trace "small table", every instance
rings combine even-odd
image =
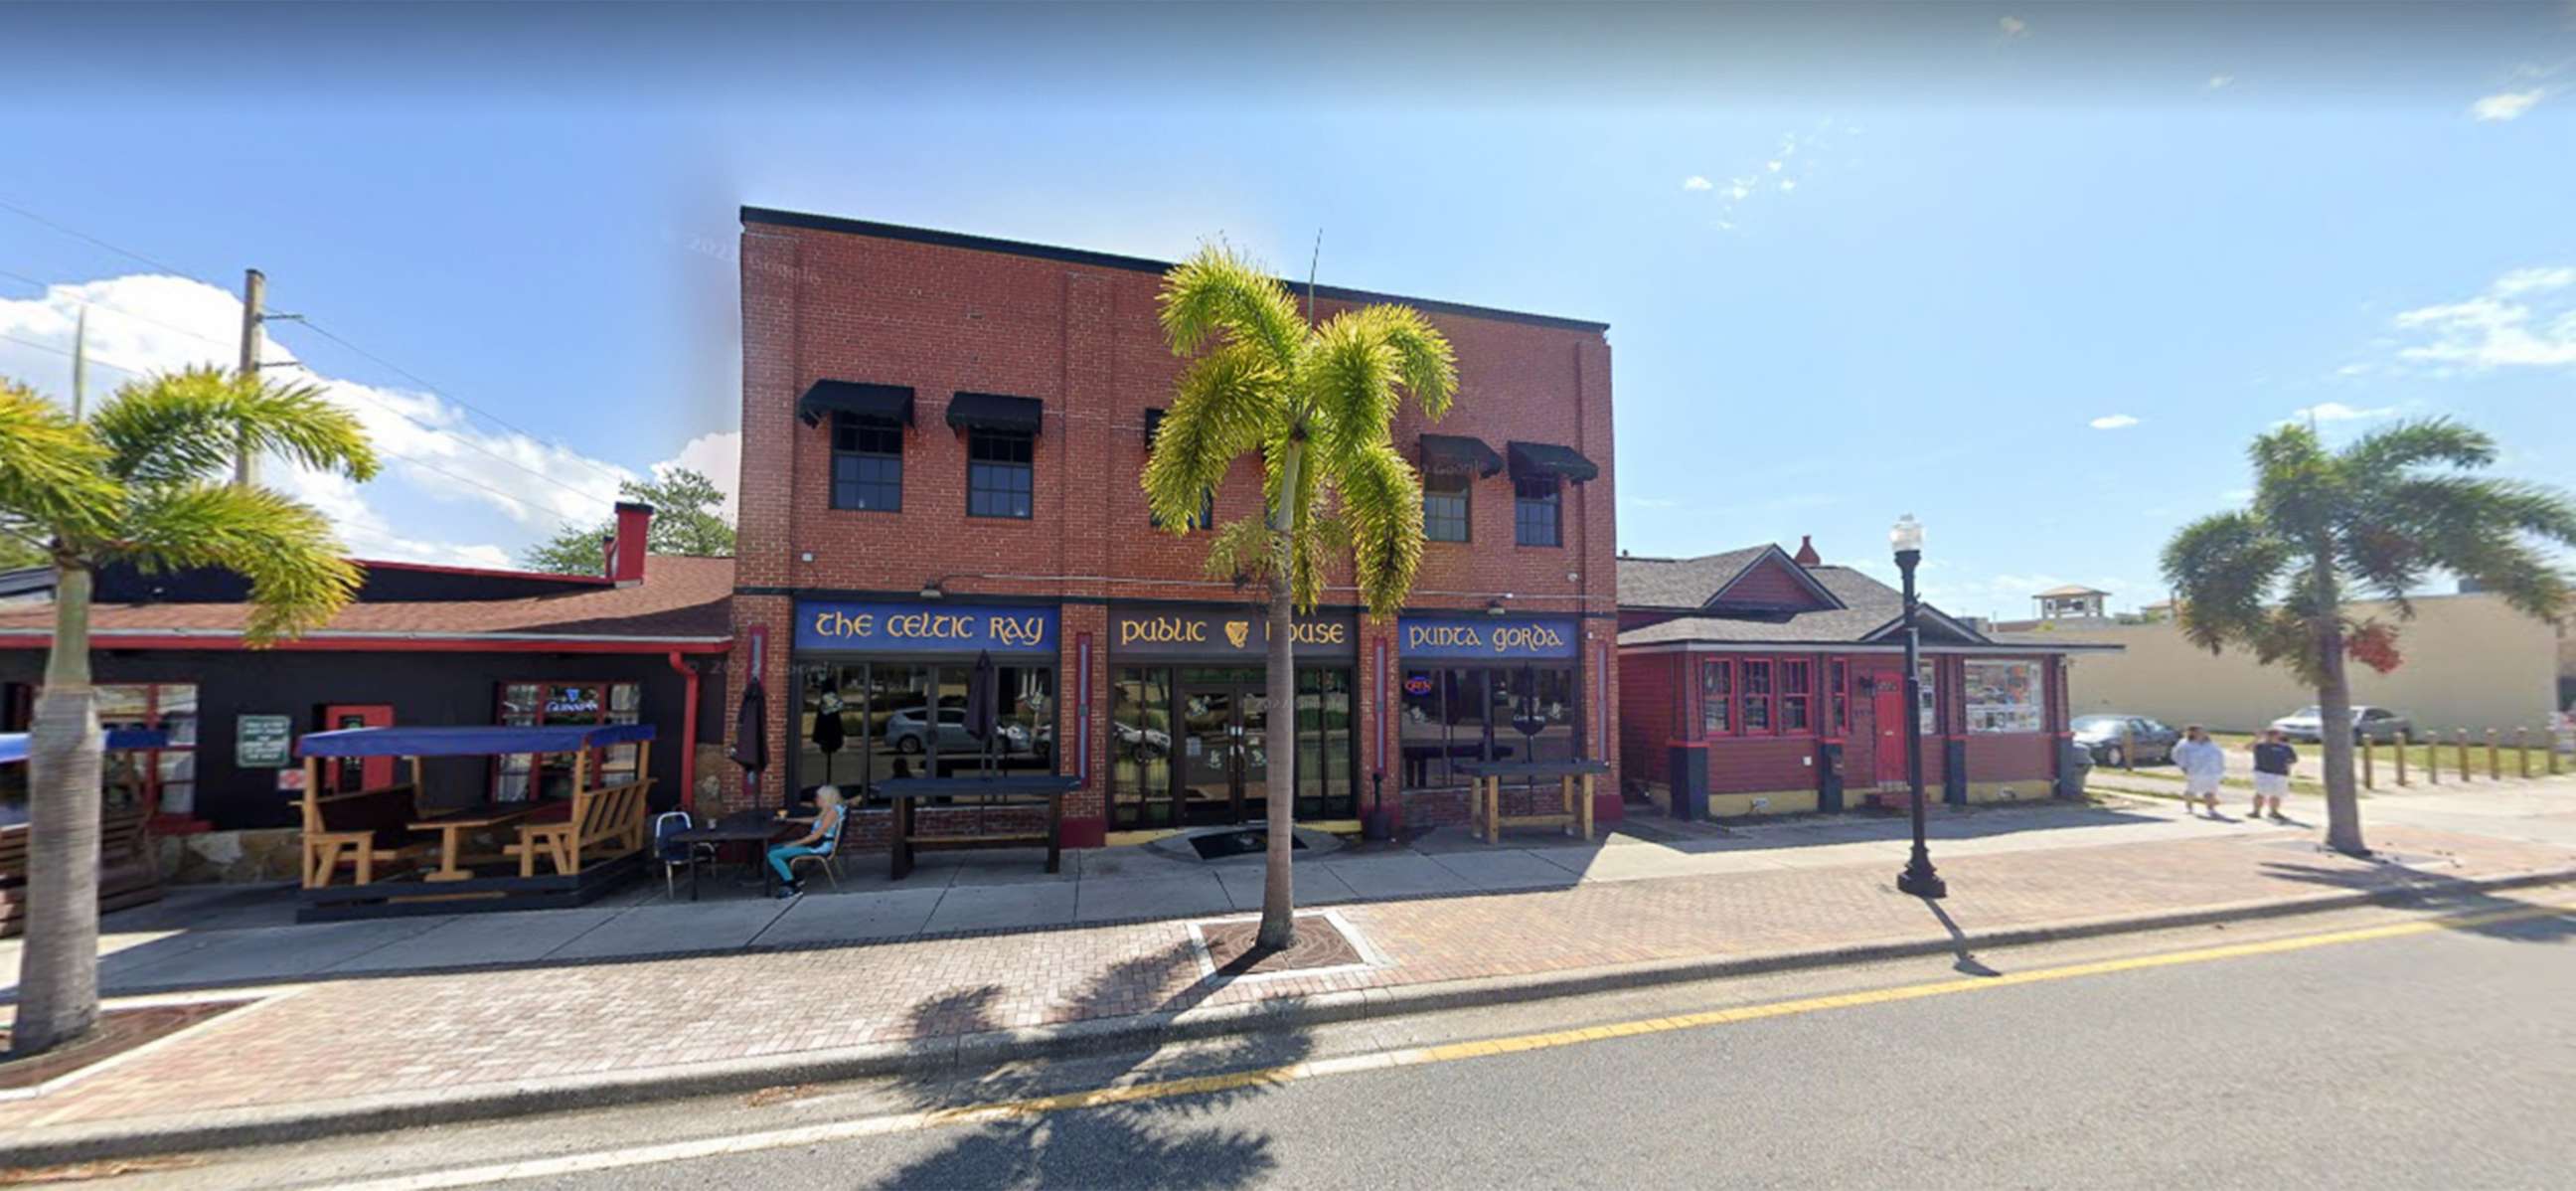
[[[461,808],[410,823],[409,828],[415,831],[440,831],[440,867],[424,875],[424,880],[436,882],[462,881],[472,878],[474,873],[460,864],[464,834],[514,822],[538,811],[543,804],[528,802],[511,804],[485,804]]]
[[[693,902],[699,900],[699,875],[693,849],[698,845],[720,846],[727,843],[744,843],[753,845],[754,855],[753,863],[761,869],[764,894],[775,896],[775,875],[768,866],[764,849],[784,828],[794,825],[791,820],[747,813],[727,816],[711,824],[673,833],[666,839],[692,848],[691,897]]]
[[[1049,774],[980,777],[918,778],[889,779],[875,784],[872,794],[891,800],[895,811],[891,855],[891,877],[900,880],[912,870],[914,848],[980,848],[1034,845],[1043,841],[1048,853],[1044,871],[1054,874],[1060,870],[1062,802],[1079,784],[1079,778]],[[1041,797],[1047,800],[1047,824],[1043,839],[1023,833],[984,833],[965,835],[918,836],[915,829],[915,801],[925,798],[963,796],[1000,797]]]
[[[1471,777],[1471,818],[1481,820],[1482,833],[1489,844],[1498,843],[1502,826],[1543,825],[1577,828],[1585,842],[1593,840],[1593,801],[1595,777],[1610,772],[1605,761],[1579,759],[1549,762],[1492,762],[1458,763],[1452,768]],[[1501,813],[1500,787],[1504,778],[1542,779],[1552,777],[1559,780],[1564,809],[1561,813],[1504,817]]]

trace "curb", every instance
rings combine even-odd
[[[786,1084],[836,1081],[1037,1058],[1075,1056],[1175,1042],[1383,1017],[1552,999],[1744,975],[1829,967],[1950,953],[1961,949],[2007,947],[2383,905],[2404,906],[2481,893],[2576,881],[2576,865],[2474,878],[2451,878],[2388,889],[2343,891],[2140,915],[2111,916],[1934,938],[1912,937],[1762,954],[1667,961],[1391,988],[1375,988],[894,1043],[882,1043],[580,1076],[531,1079],[453,1094],[404,1092],[311,1105],[222,1110],[144,1129],[83,1125],[23,1129],[0,1146],[0,1170],[305,1141],[325,1137],[711,1095],[740,1094]]]

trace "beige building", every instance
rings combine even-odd
[[[2413,621],[2401,621],[2389,604],[2352,604],[2353,615],[2395,623],[2403,665],[2386,676],[2356,662],[2350,666],[2355,703],[2390,707],[2413,718],[2418,728],[2544,731],[2554,708],[2563,706],[2562,675],[2575,678],[2576,652],[2563,628],[2522,615],[2491,594],[2418,597]],[[2286,668],[2260,666],[2249,652],[2233,649],[2216,656],[2189,643],[2172,621],[2126,624],[2090,621],[2053,627],[2073,640],[2121,645],[2119,653],[2083,654],[2074,658],[2070,694],[2073,714],[2114,711],[2146,715],[2175,724],[2198,721],[2216,730],[2250,730],[2316,701]],[[2043,622],[2015,628],[2051,632]]]

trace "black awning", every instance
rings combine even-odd
[[[1156,407],[1146,409],[1144,416],[1144,433],[1149,448],[1155,441],[1166,412],[1164,408]]]
[[[910,387],[825,379],[815,382],[799,400],[798,415],[808,426],[818,424],[826,413],[844,413],[859,417],[908,425],[913,423],[914,390]]]
[[[1470,470],[1480,477],[1491,477],[1503,469],[1504,461],[1488,444],[1474,437],[1425,434],[1420,436],[1421,459],[1426,469]]]
[[[957,431],[976,430],[1036,434],[1041,431],[1043,406],[1039,399],[995,394],[958,391],[953,395],[946,412],[947,423]]]
[[[1510,470],[1515,478],[1550,476],[1580,483],[1597,478],[1599,467],[1576,450],[1558,445],[1513,441],[1506,444]]]

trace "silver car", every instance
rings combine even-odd
[[[2352,738],[2357,743],[2365,739],[2382,742],[2394,742],[2401,733],[2412,735],[2411,719],[2389,709],[2364,705],[2351,707]],[[2292,714],[2275,720],[2269,726],[2286,734],[2295,741],[2322,742],[2325,719],[2321,707],[2310,705]]]

